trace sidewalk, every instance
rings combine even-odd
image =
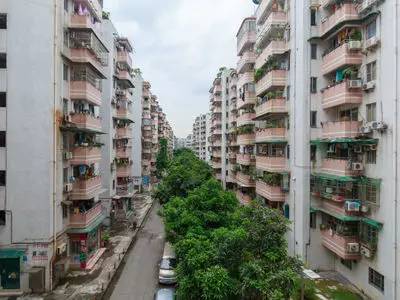
[[[59,286],[51,293],[38,296],[32,295],[19,297],[18,300],[56,300],[79,299],[100,299],[107,288],[125,255],[131,245],[135,240],[136,235],[144,223],[153,203],[150,195],[144,194],[135,197],[134,206],[135,216],[137,223],[137,228],[133,231],[127,225],[125,230],[120,231],[118,235],[113,236],[112,230],[110,239],[111,249],[102,256],[90,272],[78,271],[73,271],[65,278],[66,283]]]

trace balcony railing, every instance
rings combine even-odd
[[[256,43],[257,47],[263,48],[262,45],[273,36],[276,36],[276,33],[279,31],[283,32],[285,30],[287,23],[287,16],[286,12],[282,11],[272,11],[268,16],[266,20],[262,26],[261,26],[259,31],[257,35]]]
[[[130,158],[132,154],[132,149],[129,147],[125,147],[127,148],[118,148],[116,152],[117,159],[118,158]]]
[[[261,196],[269,200],[269,201],[280,202],[284,202],[285,200],[285,194],[282,190],[280,186],[271,186],[262,181],[257,181],[256,184],[256,193]]]
[[[98,20],[102,20],[102,6],[99,0],[79,0],[83,5],[83,6],[88,8],[91,12],[94,17]]]
[[[362,104],[363,96],[362,92],[361,87],[357,88],[352,88],[348,85],[350,81],[343,81],[343,82],[335,85],[326,89],[322,93],[322,107],[325,109],[347,104]]]
[[[100,176],[98,176],[88,179],[77,179],[73,184],[73,188],[71,194],[71,199],[74,200],[84,200],[93,198],[98,195],[101,191],[102,185]]]
[[[85,63],[89,64],[99,72],[105,79],[105,71],[100,61],[89,49],[83,48],[73,48],[69,50],[71,51],[70,52],[69,56],[72,62],[77,63]]]
[[[125,119],[130,118],[130,113],[129,109],[120,107],[121,108],[117,108],[116,113],[116,117],[119,118]]]
[[[346,43],[344,43],[340,46],[327,54],[323,57],[322,64],[322,72],[324,75],[332,72],[340,68],[350,65],[362,65],[363,55],[360,50],[361,50],[361,41],[350,41]]]
[[[326,139],[343,138],[354,138],[358,136],[359,136],[359,131],[361,124],[361,122],[357,121],[339,121],[335,122],[331,122],[323,123],[322,136],[322,138]]]
[[[355,4],[351,3],[345,3],[338,7],[334,14],[322,21],[320,29],[320,35],[323,36],[330,32],[331,30],[340,24],[347,21],[350,21],[359,19],[359,17]]]
[[[116,190],[118,196],[126,197],[130,197],[132,196],[134,191],[134,187],[132,182],[128,182],[123,184],[118,184]],[[120,176],[123,177],[125,176]],[[146,173],[145,171],[144,173]]]
[[[286,141],[287,137],[286,132],[286,128],[267,128],[263,129],[257,129],[256,132],[256,143],[264,143],[280,141]]]
[[[242,126],[248,124],[252,124],[254,123],[253,120],[255,118],[256,114],[254,113],[245,113],[238,117],[237,118],[236,123],[237,121],[237,126]]]
[[[72,114],[71,115],[71,123],[75,124],[77,127],[87,129],[99,131],[102,129],[101,120],[99,117],[94,117],[88,114],[82,113],[74,113]]]
[[[261,96],[265,93],[272,88],[280,87],[284,87],[286,86],[287,76],[287,71],[285,70],[273,70],[269,72],[266,75],[256,83],[256,94],[257,96]]]
[[[131,74],[126,70],[119,70],[117,74],[117,76],[119,80],[128,82],[129,86],[133,87],[133,80]]]
[[[256,54],[252,51],[245,51],[241,57],[240,57],[238,62],[237,65],[237,71],[238,73],[242,73],[245,69],[246,65],[249,66],[253,65],[255,62],[256,58]]]
[[[70,162],[73,165],[89,165],[93,163],[98,162],[102,159],[101,152],[101,148],[99,147],[76,147],[72,150],[73,156]]]
[[[125,51],[118,51],[117,54],[117,62],[121,63],[125,65],[130,69],[132,69],[132,59],[129,53],[130,52],[123,50]]]
[[[256,14],[257,24],[261,24],[264,22],[265,22],[266,17],[267,17],[271,7],[272,1],[273,0],[262,0],[259,5],[256,11]]]
[[[363,173],[362,166],[361,168],[357,168],[358,165],[354,165],[358,163],[355,163],[348,159],[343,159],[327,158],[322,161],[321,172],[322,173],[334,175],[339,176],[358,176],[362,174]]]
[[[129,166],[117,166],[117,177],[128,177],[132,176],[132,166],[128,165]]]
[[[72,100],[86,100],[94,105],[99,106],[101,105],[102,101],[102,95],[101,91],[88,82],[86,81],[71,81],[70,84],[70,96]]]
[[[244,100],[243,100],[240,98],[237,99],[237,109],[242,109],[242,108],[250,106],[255,105],[256,101],[256,97],[255,92],[247,91],[244,94]]]
[[[238,134],[237,139],[237,144],[240,145],[251,145],[255,143],[255,133],[252,133],[248,134]]]
[[[221,166],[221,162],[212,162],[212,168],[215,169],[221,169],[222,165]]]
[[[245,32],[237,42],[237,54],[240,55],[242,54],[243,50],[248,48],[251,45],[255,43],[256,39],[256,33],[255,29],[250,31]]]
[[[269,156],[256,156],[256,168],[259,170],[270,172],[286,172],[287,170],[287,161],[286,157],[282,156],[275,157]]]
[[[244,193],[239,190],[236,191],[236,196],[238,200],[242,205],[246,205],[250,204],[251,200],[252,202],[252,197],[249,195]]]
[[[278,99],[272,99],[265,102],[259,105],[255,108],[257,118],[261,118],[266,116],[269,114],[287,114],[288,112],[287,106],[286,99],[282,98]]]
[[[212,154],[213,157],[217,157],[220,158],[221,156],[221,151],[213,151]]]
[[[117,128],[117,138],[122,139],[129,139],[133,137],[132,134],[133,136],[132,128],[130,127],[126,127],[122,128]]]
[[[254,155],[248,154],[237,154],[236,157],[237,163],[241,165],[248,165],[255,164],[255,159]]]
[[[92,208],[86,212],[80,213],[71,213],[70,215],[69,222],[69,226],[73,228],[84,228],[88,226],[95,220],[102,215],[103,211],[103,207],[101,203],[99,202]]]
[[[286,52],[288,48],[286,41],[272,40],[263,50],[258,56],[255,61],[255,68],[257,69],[262,67],[266,62],[268,58],[269,57],[273,55],[282,54]]]
[[[243,187],[255,187],[255,182],[253,178],[249,175],[245,174],[241,172],[237,172],[236,177],[237,184],[238,184]]]
[[[330,230],[321,230],[322,241],[322,245],[334,253],[341,258],[347,260],[359,260],[361,257],[359,251],[352,251],[352,250],[349,244],[355,244],[359,243],[359,239],[356,237],[348,237],[339,235],[334,232]]]
[[[237,84],[238,89],[242,88],[246,83],[250,83],[254,82],[254,72],[245,72],[247,73],[239,74],[239,76]]]

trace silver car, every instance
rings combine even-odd
[[[174,289],[169,289],[171,288],[165,289],[167,288],[161,288],[163,289],[159,289],[155,295],[155,300],[174,300]]]
[[[176,283],[176,274],[175,269],[177,264],[175,254],[170,244],[166,243],[164,249],[163,257],[162,258],[160,263],[159,274],[159,283],[162,284],[171,285]]]

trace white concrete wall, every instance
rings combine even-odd
[[[138,184],[141,185],[142,177],[142,138],[141,140],[142,134],[142,106],[143,84],[143,77],[138,73],[134,79],[134,83],[135,87],[133,91],[133,118],[134,122],[133,126],[133,140],[132,138],[133,150],[132,156],[133,164],[133,176],[139,180]]]

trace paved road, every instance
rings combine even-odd
[[[161,219],[157,214],[160,205],[155,204],[149,216],[142,229],[138,234],[136,242],[132,249],[125,258],[125,264],[121,266],[122,270],[118,279],[112,285],[104,298],[114,300],[152,300],[158,284],[158,264],[162,254],[164,242],[164,229]]]

